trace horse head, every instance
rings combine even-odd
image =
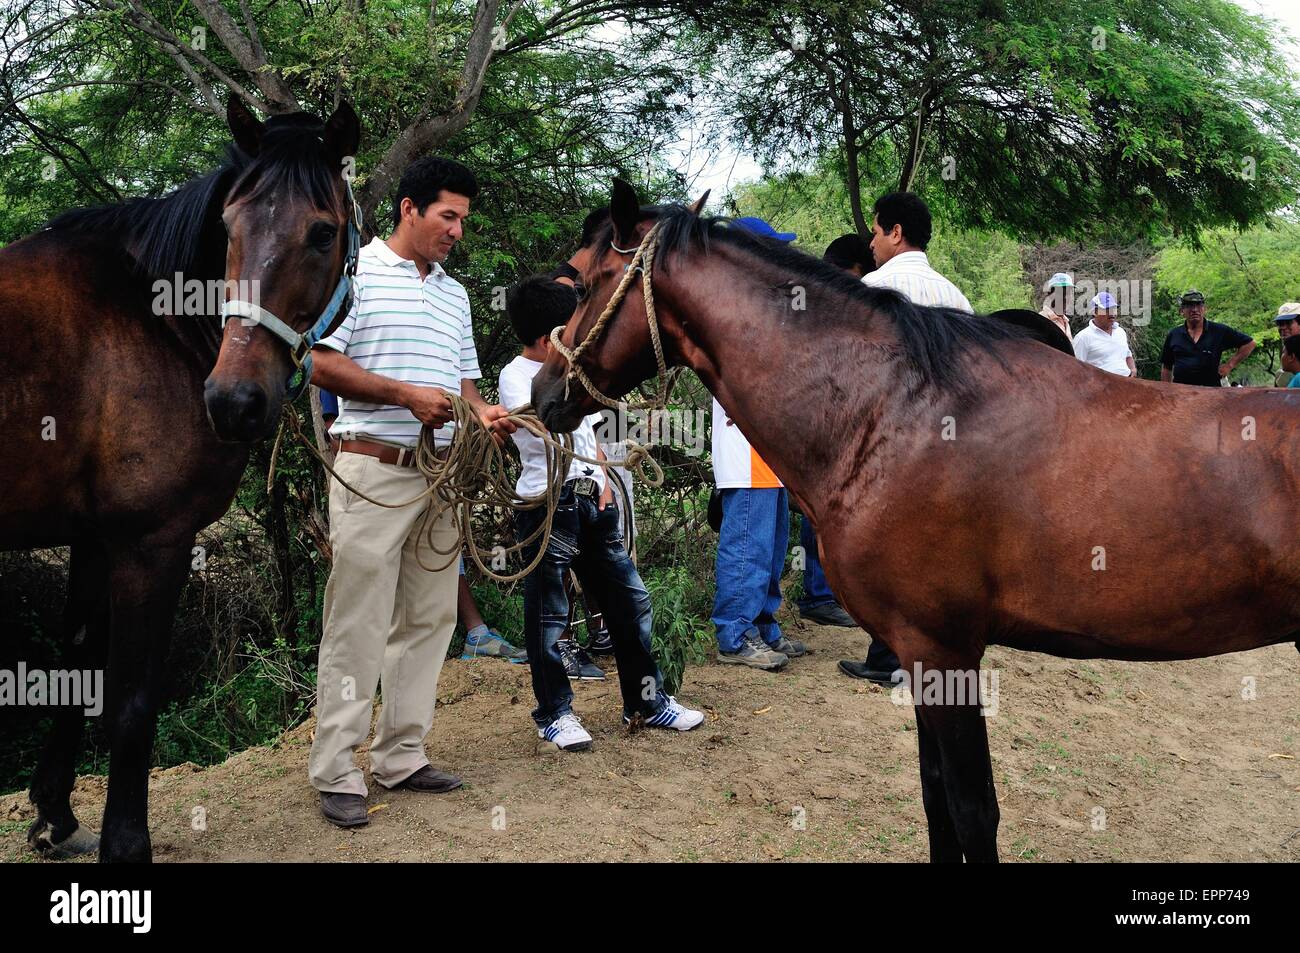
[[[263,124],[237,99],[232,97],[226,112],[236,146],[251,159],[225,196],[222,218],[227,231],[226,303],[221,312],[224,325],[216,364],[205,382],[204,398],[210,422],[221,440],[250,443],[272,433],[286,398],[292,399],[310,377],[310,346],[331,331],[346,314],[350,282],[360,238],[360,223],[349,181],[360,136],[360,123],[353,109],[344,101],[324,123],[305,112],[271,118]]]
[[[648,260],[651,232],[655,227],[659,209],[642,207],[633,186],[615,177],[611,196],[609,224],[605,227],[580,271],[578,308],[557,336],[565,349],[554,348],[533,380],[532,402],[541,420],[552,432],[568,432],[577,427],[585,415],[598,411],[601,406],[581,379],[575,376],[565,352],[571,354],[592,388],[615,400],[656,374],[658,367],[654,353],[643,283],[648,286],[662,259]],[[707,197],[707,192],[688,211],[697,216]]]

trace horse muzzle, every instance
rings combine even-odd
[[[245,379],[230,385],[223,385],[210,378],[204,385],[204,399],[210,423],[218,438],[224,442],[251,443],[270,437],[274,431],[279,417],[281,398],[272,399],[263,386]]]

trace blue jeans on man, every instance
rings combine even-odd
[[[652,651],[653,614],[649,594],[625,549],[616,501],[599,510],[597,497],[576,494],[573,480],[565,484],[556,507],[549,544],[541,561],[524,580],[524,638],[531,665],[532,684],[538,704],[532,715],[539,728],[544,728],[572,710],[573,695],[557,643],[564,637],[569,619],[569,604],[564,582],[569,569],[575,570],[585,591],[592,593],[604,612],[616,659],[625,715],[641,714],[648,718],[661,710],[668,701]],[[517,538],[524,541],[545,520],[545,507],[515,513]],[[539,536],[522,551],[527,564],[535,558],[541,541]]]
[[[818,556],[817,541],[815,531],[807,517],[800,515],[800,545],[804,552],[803,594],[797,602],[798,609],[803,613],[816,608],[837,603],[836,597],[830,588]]]
[[[745,634],[757,630],[759,637],[771,647],[781,640],[783,634],[774,616],[781,604],[780,580],[785,563],[789,526],[788,496],[785,488],[721,489],[723,513],[716,560],[716,593],[713,619],[720,652],[736,653]]]

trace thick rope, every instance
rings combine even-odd
[[[599,460],[574,452],[572,433],[553,437],[528,405],[515,409],[506,418],[541,439],[545,445],[547,470],[545,490],[536,497],[521,497],[516,493],[509,454],[497,442],[466,399],[449,393],[456,428],[449,446],[440,449],[435,446],[432,427],[422,428],[415,452],[415,466],[428,482],[426,489],[410,499],[396,503],[384,502],[365,494],[341,477],[305,432],[298,411],[287,403],[268,474],[268,489],[273,481],[276,458],[285,426],[343,487],[372,504],[386,508],[400,508],[428,500],[417,538],[417,562],[427,571],[440,571],[451,565],[465,548],[483,575],[505,584],[523,578],[539,564],[549,543],[555,512],[572,460],[607,467],[624,467],[650,486],[662,486],[664,472],[647,448],[631,440],[623,441],[629,450],[624,461]],[[513,574],[502,574],[488,568],[472,531],[474,513],[483,507],[524,511],[545,507],[546,516],[536,530],[511,546],[487,551],[489,559],[521,552],[540,537],[537,554],[525,568]],[[444,551],[433,542],[434,527],[447,509],[451,511],[458,538],[452,547]],[[420,550],[426,546],[446,561],[433,567],[425,563]],[[617,483],[626,512],[630,509],[626,491],[621,482],[607,475],[607,481]]]

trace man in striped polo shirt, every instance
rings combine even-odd
[[[453,435],[451,392],[465,397],[500,440],[513,429],[502,406],[488,406],[473,383],[480,375],[466,291],[440,266],[459,239],[478,185],[470,169],[449,159],[429,157],[413,163],[403,174],[394,198],[393,231],[387,241],[376,238],[360,252],[349,312],[336,331],[314,347],[315,383],[340,397],[340,412],[329,433],[341,442],[334,469],[355,489],[377,500],[395,503],[413,498],[427,486],[413,459],[422,425],[435,426],[435,444],[446,448]],[[376,506],[334,480],[329,493],[332,568],[325,595],[317,687],[317,725],[309,762],[309,780],[321,794],[322,814],[342,828],[367,824],[366,783],[353,755],[369,734],[375,688],[382,681],[383,703],[370,753],[370,771],[381,786],[424,792],[448,791],[461,786],[461,779],[430,766],[423,744],[432,724],[438,679],[456,623],[458,568],[456,560],[434,573],[419,566],[419,547],[426,564],[439,565],[456,546],[456,531],[449,511],[432,526],[432,547],[419,542],[427,503],[392,509]]]
[[[946,307],[969,312],[973,310],[967,298],[953,283],[930,266],[926,250],[932,234],[932,216],[924,200],[911,192],[894,192],[882,196],[875,204],[871,249],[877,268],[862,279],[865,286],[898,290],[915,304],[932,307]],[[894,673],[900,669],[896,653],[874,636],[865,661],[841,660],[838,667],[847,675],[888,686],[895,683]]]

